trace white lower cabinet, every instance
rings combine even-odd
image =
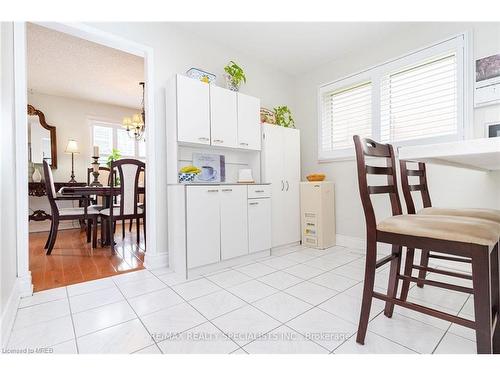
[[[249,253],[252,253],[265,250],[271,248],[271,198],[263,198],[259,199],[248,199],[248,233],[249,241],[248,243]]]
[[[213,263],[220,261],[220,200],[219,195],[220,187],[195,186],[187,188],[187,210],[186,214],[187,226],[187,264],[188,268],[192,268]]]
[[[187,265],[188,269],[207,265],[271,248],[271,199],[268,194],[269,187],[259,187],[253,184],[252,189],[247,189],[247,185],[217,185],[213,186],[186,186],[186,237]],[[267,198],[260,198],[248,199],[257,195],[255,194],[267,195]]]
[[[221,252],[221,259],[224,260],[248,254],[248,232],[247,203],[247,190],[246,186],[222,186],[220,189],[220,204]]]

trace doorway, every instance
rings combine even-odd
[[[51,156],[46,158],[54,163],[53,174],[56,185],[62,185],[70,180],[70,171],[80,185],[88,185],[87,167],[91,166],[90,154],[94,145],[100,148],[99,163],[105,164],[110,150],[123,150],[122,157],[140,159],[147,163],[145,192],[148,196],[146,202],[147,208],[155,202],[153,185],[147,176],[154,167],[154,146],[147,141],[154,138],[154,121],[148,122],[143,144],[126,134],[121,124],[123,116],[131,116],[143,109],[134,103],[125,103],[133,97],[141,104],[141,88],[138,82],[144,82],[144,111],[147,118],[154,118],[152,102],[146,99],[152,96],[152,52],[150,48],[120,39],[84,25],[48,24],[16,24],[15,38],[25,43],[16,44],[18,62],[25,66],[27,74],[23,75],[21,69],[16,70],[16,122],[25,127],[19,131],[27,142],[17,142],[17,158],[26,151],[27,158],[17,162],[18,187],[25,186],[25,196],[20,190],[17,202],[21,212],[27,212],[26,217],[17,219],[18,235],[18,277],[31,280],[34,291],[38,291],[141,269],[144,265],[145,244],[144,237],[148,237],[148,249],[153,249],[156,242],[155,233],[150,224],[145,234],[143,226],[138,227],[142,238],[136,242],[137,225],[128,221],[118,221],[115,236],[116,254],[112,255],[109,247],[94,247],[86,241],[85,222],[70,221],[61,226],[51,255],[46,255],[44,247],[51,221],[38,220],[26,221],[29,215],[38,219],[51,210],[44,210],[48,197],[38,196],[36,183],[38,179],[35,170],[44,177],[37,158],[33,157],[36,152]],[[130,80],[140,89],[133,95],[122,95],[111,86],[106,97],[106,89],[99,91],[99,82],[89,80],[95,98],[86,96],[85,92],[70,89],[85,88],[85,82],[82,78],[82,70],[75,66],[75,80],[57,80],[54,73],[49,79],[41,80],[49,51],[44,47],[36,49],[36,44],[45,38],[55,38],[60,43],[70,43],[75,54],[80,43],[88,59],[97,49],[103,67],[107,58],[116,63],[111,69],[133,65],[133,61],[141,61],[142,74],[130,74]],[[42,148],[32,147],[31,135],[36,135],[36,124],[26,110],[28,104],[40,111],[48,125],[55,127],[58,150],[55,154],[55,161],[50,150],[50,137],[42,136],[38,143]],[[76,153],[66,154],[70,141],[79,140]],[[71,51],[66,47],[63,54],[66,63],[71,64]],[[34,74],[30,66],[33,54],[40,74]],[[146,208],[147,221],[153,218],[153,213]],[[81,201],[71,202],[71,207],[81,206]],[[36,198],[45,202],[38,208]],[[28,95],[20,95],[23,85]],[[56,43],[51,39],[51,44],[57,53]],[[80,56],[80,64],[89,62]],[[102,138],[103,131],[111,137]],[[98,64],[92,67],[94,71],[98,71]],[[74,120],[78,112],[80,120]]]

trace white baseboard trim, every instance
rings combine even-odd
[[[144,258],[144,267],[147,269],[153,270],[155,269],[168,267],[169,263],[169,257],[167,252],[163,253],[155,254],[151,254],[146,251]]]
[[[6,348],[8,343],[13,326],[19,304],[21,296],[20,289],[20,279],[16,278],[10,295],[8,299],[0,321],[1,331],[1,340],[0,340],[2,348]]]
[[[364,238],[360,238],[338,234],[337,232],[336,237],[336,245],[355,249],[364,251],[366,248],[366,241]]]
[[[366,240],[363,238],[348,236],[340,234],[336,234],[336,245],[350,248],[358,250],[365,252],[366,250]],[[391,245],[383,243],[378,243],[377,249],[387,252],[387,251],[391,252]]]

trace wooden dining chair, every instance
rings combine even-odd
[[[370,139],[354,136],[360,197],[364,211],[366,224],[366,262],[361,311],[356,341],[364,345],[370,314],[372,299],[376,298],[386,302],[384,312],[385,316],[392,317],[395,304],[425,314],[471,328],[476,331],[477,353],[500,353],[500,329],[498,321],[499,309],[499,275],[498,242],[500,235],[500,225],[487,220],[437,215],[403,215],[398,192],[394,151],[391,145],[378,143]],[[412,276],[411,270],[418,267],[413,264],[415,247],[449,255],[459,256],[471,259],[472,267],[472,275],[446,271],[446,275],[463,279],[472,279],[472,288],[433,280],[423,280]],[[473,294],[474,300],[475,320],[473,321],[422,305],[407,301],[410,283],[419,281],[440,288]],[[372,194],[389,194],[392,216],[377,222],[371,198]],[[374,285],[376,269],[390,262],[390,267],[387,294],[374,291]],[[378,260],[377,255],[377,243],[389,244],[392,248],[391,254]],[[368,185],[368,175],[386,176],[385,185]],[[367,165],[367,157],[371,159],[385,160],[385,166]],[[400,270],[403,247],[407,248],[403,275]],[[398,298],[397,294],[400,280],[403,284]]]
[[[117,175],[120,182],[119,190],[120,199],[117,206],[113,206],[113,208],[107,208],[100,211],[101,217],[109,222],[108,228],[111,247],[112,252],[114,252],[114,240],[113,240],[116,223],[116,221],[121,220],[136,219],[137,228],[137,243],[140,243],[140,219],[142,219],[145,238],[146,240],[146,231],[145,206],[141,207],[139,200],[139,179],[141,171],[145,169],[145,163],[135,159],[120,159],[122,160],[113,161],[111,165],[110,180],[110,187],[111,185],[109,200],[111,202],[114,195],[113,190]]]
[[[145,175],[145,171],[146,170],[142,169],[139,176],[139,186],[145,187],[144,183]],[[139,193],[139,207],[144,208],[145,200],[145,193]],[[134,220],[130,219],[129,224],[129,232],[133,231],[132,230],[133,225],[133,221]],[[123,232],[123,237],[125,236]],[[139,220],[141,219],[136,219]]]
[[[400,160],[400,169],[402,190],[406,205],[408,214],[438,215],[457,216],[489,220],[500,224],[500,210],[476,208],[463,208],[461,209],[432,207],[430,194],[427,179],[426,164],[421,162],[417,163],[417,170],[409,166],[416,163],[404,160]],[[428,268],[429,258],[465,263],[470,263],[470,259],[451,257],[439,254],[433,254],[425,249],[421,249],[420,265],[421,269],[418,276],[421,279],[425,279],[426,275],[424,268]],[[412,192],[420,193],[423,208],[417,211],[413,198]],[[418,184],[412,183],[411,179],[418,177]],[[422,288],[424,286],[423,282],[418,282],[417,286]]]
[[[92,248],[96,247],[97,241],[97,219],[99,211],[87,206],[89,201],[79,195],[78,197],[64,196],[57,194],[54,183],[52,171],[50,166],[46,160],[43,161],[43,166],[46,188],[47,195],[51,209],[51,227],[48,239],[45,248],[47,251],[46,255],[50,255],[53,249],[58,233],[59,222],[65,220],[84,220],[87,224],[89,232],[92,229]],[[59,208],[57,202],[61,201],[69,201],[85,201],[84,207]]]

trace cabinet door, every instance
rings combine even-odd
[[[202,266],[220,261],[220,210],[219,187],[196,186],[198,187],[187,187],[187,260],[188,268]]]
[[[248,229],[247,206],[247,195],[246,186],[222,186],[220,190],[221,246],[221,258],[224,260],[248,254]]]
[[[285,183],[284,194],[284,204],[286,208],[286,213],[284,218],[285,228],[285,243],[290,243],[299,241],[301,236],[300,223],[300,181],[301,177],[300,170],[300,134],[298,130],[294,129],[283,129],[284,137],[283,136],[284,166],[284,179]]]
[[[229,147],[237,147],[237,93],[226,89],[214,86],[210,86],[210,106],[211,128],[211,144],[216,146]]]
[[[200,81],[179,75],[177,78],[177,133],[178,141],[183,142],[206,144],[210,144],[210,122],[209,99],[209,85]]]
[[[263,132],[262,149],[262,172],[263,182],[267,183],[271,183],[272,195],[272,210],[271,214],[272,220],[272,246],[274,247],[286,244],[286,236],[287,230],[284,218],[287,209],[284,201],[285,197],[284,159],[284,133],[285,129],[281,127],[272,125],[262,125]]]
[[[271,248],[271,198],[264,198],[260,199],[248,199],[248,221],[249,243],[249,253],[261,251]]]
[[[237,94],[238,100],[238,147],[253,150],[261,150],[260,106],[260,99],[239,93]]]

